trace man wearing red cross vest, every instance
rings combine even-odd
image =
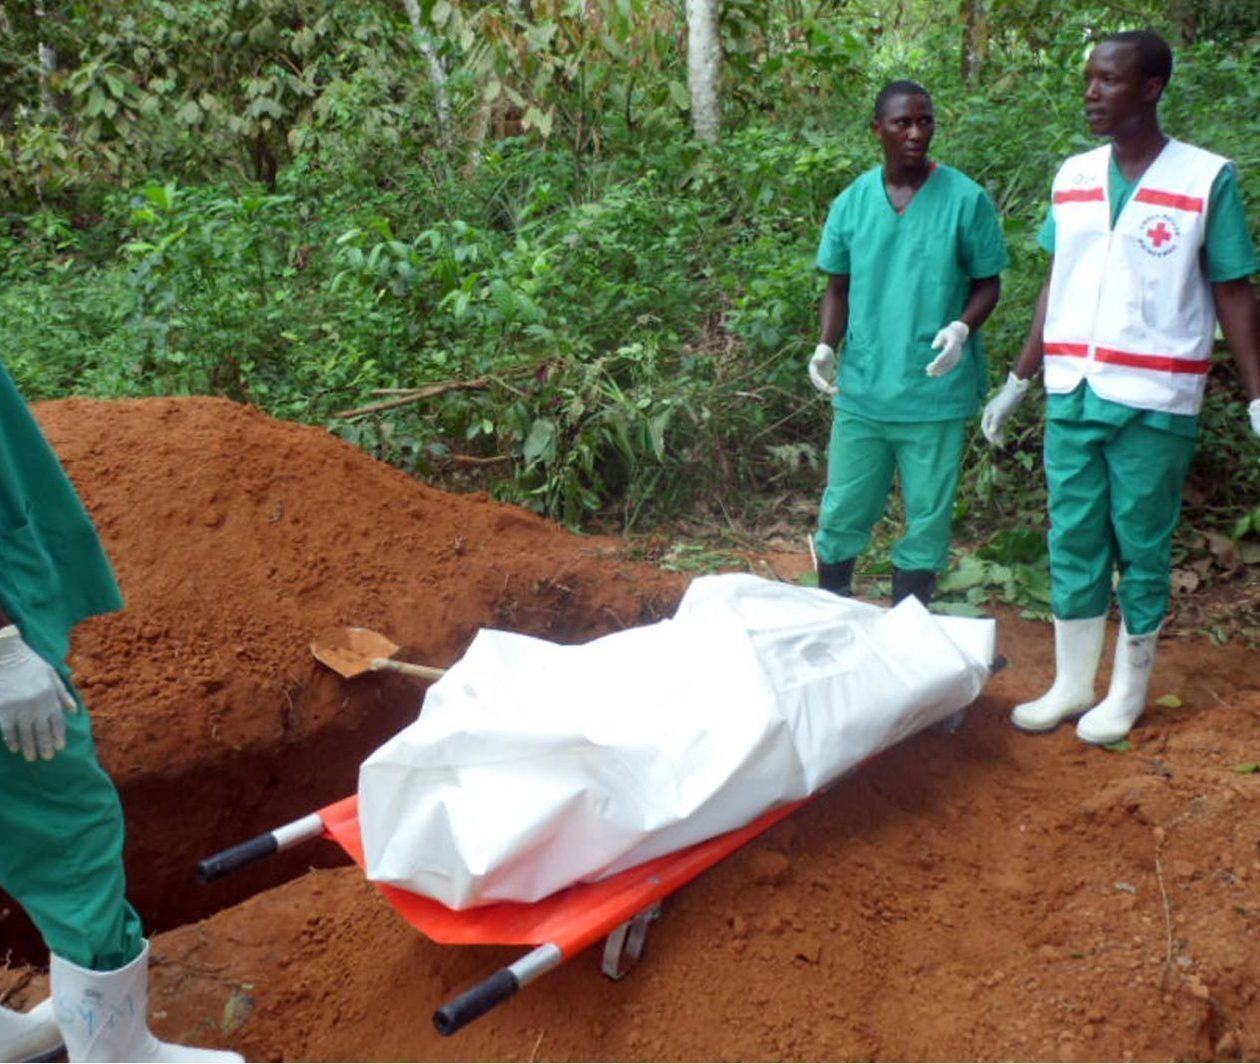
[[[1029,335],[1008,382],[986,407],[981,428],[995,445],[1038,369],[1044,368],[1047,408],[1045,455],[1051,522],[1049,539],[1057,674],[1048,693],[1015,709],[1011,720],[1018,728],[1039,733],[1080,715],[1076,734],[1087,743],[1106,744],[1124,739],[1144,710],[1160,627],[1168,609],[1171,581],[1171,541],[1179,518],[1182,488],[1190,466],[1218,320],[1248,397],[1251,430],[1260,436],[1260,307],[1249,277],[1258,269],[1233,166],[1227,159],[1168,137],[1161,130],[1156,107],[1172,73],[1172,54],[1165,40],[1149,30],[1110,35],[1092,51],[1085,68],[1085,114],[1093,134],[1109,137],[1109,144],[1066,160],[1053,181],[1051,210],[1039,240],[1054,256],[1050,278],[1039,298]],[[1113,570],[1118,568],[1121,621],[1109,693],[1095,705],[1095,684],[1111,597]]]

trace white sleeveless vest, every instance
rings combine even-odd
[[[1045,385],[1049,393],[1068,393],[1085,378],[1098,396],[1130,407],[1195,415],[1202,405],[1216,323],[1212,294],[1201,260],[1211,186],[1228,159],[1171,139],[1145,173],[1111,229],[1108,180],[1112,148],[1108,145],[1071,158],[1062,165],[1053,183],[1055,251],[1043,338]]]

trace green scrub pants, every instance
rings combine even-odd
[[[138,956],[144,944],[141,921],[126,899],[123,860],[124,820],[115,787],[97,759],[88,712],[82,708],[66,717],[67,746],[50,761],[29,762],[0,744],[0,884],[23,908],[40,931],[50,951],[82,967],[102,971],[120,968]]]
[[[1113,569],[1119,565],[1120,579],[1117,594],[1127,630],[1136,636],[1157,631],[1168,609],[1171,587],[1171,541],[1180,516],[1181,495],[1197,440],[1152,428],[1136,419],[1122,425],[1091,421],[1051,418],[1046,422],[1045,457],[1051,525],[1049,537],[1053,613],[1062,620],[1103,616],[1110,607]]]
[[[898,569],[941,571],[948,561],[953,512],[967,433],[967,419],[911,422],[874,421],[846,412],[836,411],[829,448],[828,481],[821,505],[816,546],[820,561],[834,564],[856,557],[868,546],[873,528],[884,512],[895,469],[899,473],[906,511],[907,531],[893,547],[893,562]]]

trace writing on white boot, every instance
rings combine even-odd
[[[1093,618],[1066,620],[1054,618],[1056,677],[1050,689],[1038,699],[1016,706],[1010,718],[1015,727],[1031,732],[1043,732],[1055,728],[1064,720],[1082,713],[1093,704],[1095,697],[1094,687],[1105,635],[1106,615]]]
[[[126,966],[108,972],[99,972],[80,967],[54,954],[51,959],[50,971],[55,1014],[71,1062],[240,1062],[244,1058],[232,1052],[204,1050],[161,1041],[149,1030],[147,1021],[149,945],[147,941],[140,955]]]
[[[1136,636],[1130,635],[1123,621],[1117,643],[1109,692],[1105,699],[1081,718],[1077,727],[1078,737],[1088,743],[1103,745],[1119,742],[1124,739],[1143,712],[1154,664],[1158,631]]]
[[[24,1013],[0,1007],[0,1062],[23,1062],[51,1059],[60,1053],[63,1043],[54,1015],[51,999],[45,999],[29,1011]]]

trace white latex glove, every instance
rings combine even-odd
[[[1251,427],[1254,434],[1260,437],[1260,397],[1251,401],[1248,406],[1248,410],[1250,418]]]
[[[961,359],[964,346],[970,334],[969,326],[960,319],[950,323],[938,331],[931,345],[932,349],[942,352],[926,368],[925,373],[931,377],[940,377],[953,370]]]
[[[809,361],[808,366],[809,377],[814,387],[820,392],[833,397],[838,390],[835,384],[836,370],[836,352],[831,346],[825,343],[818,343]]]
[[[1030,380],[1022,380],[1011,372],[1001,390],[986,405],[982,415],[981,428],[987,440],[993,445],[999,445],[1003,440],[1006,423],[1022,401],[1030,385]]]
[[[14,624],[0,629],[0,735],[11,753],[21,752],[28,762],[39,758],[50,760],[66,746],[65,711],[77,712],[77,705],[56,671],[27,645]]]

